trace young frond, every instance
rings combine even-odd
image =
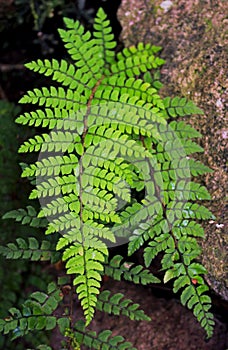
[[[93,34],[95,38],[95,42],[98,47],[100,47],[99,58],[101,61],[101,66],[105,66],[114,62],[115,51],[114,50],[116,46],[116,42],[114,40],[114,34],[112,33],[112,29],[110,25],[110,21],[107,18],[107,16],[101,7],[99,9],[95,18],[94,23],[94,29]]]
[[[59,29],[60,36],[65,44],[67,50],[74,62],[77,67],[82,70],[83,74],[92,73],[93,75],[91,78],[92,87],[94,87],[96,83],[96,79],[100,79],[102,75],[102,70],[104,63],[104,61],[100,59],[100,46],[97,44],[95,39],[91,39],[91,34],[89,31],[85,32],[83,27],[78,21],[74,22],[72,19],[66,18],[64,20],[66,26],[68,30]]]

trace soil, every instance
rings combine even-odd
[[[132,321],[124,316],[114,316],[101,312],[97,312],[94,319],[88,328],[98,333],[105,329],[110,329],[113,336],[120,335],[123,337],[139,350],[221,350],[228,350],[228,339],[227,326],[224,319],[225,315],[221,316],[221,307],[218,314],[216,308],[214,311],[216,324],[213,337],[208,341],[205,337],[205,333],[193,315],[192,312],[182,306],[179,301],[169,290],[155,289],[155,288],[139,286],[125,281],[117,282],[110,279],[104,283],[102,290],[106,289],[110,290],[112,294],[116,293],[120,293],[124,294],[126,298],[130,299],[139,304],[141,309],[151,318],[151,321]],[[52,345],[54,350],[59,350],[60,335],[54,333],[52,339]],[[82,318],[81,308],[78,310],[79,303],[76,303],[76,319]],[[82,347],[81,350],[88,350],[88,347]]]

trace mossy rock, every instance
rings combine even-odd
[[[224,299],[228,301],[227,277],[227,253],[228,237],[225,232],[226,222],[226,200],[225,196],[227,183],[226,160],[227,150],[225,146],[227,141],[228,135],[225,118],[225,83],[227,67],[227,58],[225,50],[226,34],[225,29],[227,21],[226,16],[228,6],[226,1],[215,1],[212,6],[210,1],[198,1],[191,2],[183,0],[179,1],[143,0],[122,0],[122,4],[119,10],[118,15],[122,28],[122,40],[125,46],[136,44],[141,41],[163,46],[162,57],[167,61],[161,71],[162,75],[161,81],[165,83],[163,90],[164,96],[182,96],[190,98],[206,113],[202,116],[196,116],[188,120],[203,136],[200,141],[206,152],[198,158],[215,171],[200,179],[206,185],[212,196],[212,201],[206,204],[216,217],[216,221],[211,221],[205,224],[206,237],[202,244],[203,250],[201,258],[208,271],[207,281],[211,288]]]

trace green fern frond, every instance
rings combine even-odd
[[[180,139],[191,138],[198,138],[203,136],[196,130],[189,125],[182,121],[177,122],[177,121],[174,120],[168,124],[173,129],[175,133]]]
[[[131,57],[135,55],[141,54],[142,55],[148,55],[148,56],[157,54],[160,50],[161,52],[162,47],[158,46],[152,45],[149,43],[145,44],[141,42],[136,46],[133,46],[133,45],[128,48],[124,48],[122,51],[117,53],[117,60],[120,61],[126,59],[127,57]]]
[[[119,315],[124,315],[128,317],[132,320],[138,320],[136,321],[143,320],[150,321],[150,317],[147,316],[144,312],[144,311],[139,309],[139,304],[135,304],[129,299],[125,299],[123,294],[121,293],[117,293],[111,296],[111,292],[107,290],[103,290],[100,294],[98,298],[98,301],[96,305],[97,310],[102,311],[104,311],[110,314]]]
[[[86,330],[84,322],[78,321],[75,325],[75,332],[66,332],[66,336],[71,338],[75,343],[72,343],[78,346],[83,345],[87,346],[88,348],[98,350],[102,348],[109,350],[137,350],[130,342],[126,342],[124,338],[118,335],[112,337],[112,332],[109,330],[105,330],[96,335],[96,332]]]
[[[49,176],[53,175],[57,176],[60,173],[64,175],[72,173],[72,172],[78,164],[78,159],[76,155],[72,154],[68,155],[70,156],[66,156],[60,157],[62,156],[49,157],[47,158],[30,165],[30,166],[25,168],[22,173],[22,177],[38,176],[42,176],[46,175]]]
[[[176,97],[172,99],[170,97],[166,97],[163,101],[166,109],[166,117],[169,118],[173,118],[185,116],[193,114],[204,114],[204,112],[200,108],[195,105],[193,101],[189,101],[185,98],[182,98]]]
[[[64,153],[66,152],[71,153],[75,150],[77,150],[77,148],[80,143],[80,137],[76,133],[68,132],[63,132],[59,131],[57,132],[53,132],[50,134],[37,135],[33,138],[31,138],[22,145],[20,147],[18,152],[20,153],[37,152],[41,150],[44,152],[60,152]]]
[[[51,86],[50,89],[44,87],[40,89],[35,88],[34,90],[28,91],[27,95],[25,95],[20,99],[19,103],[28,103],[37,104],[41,106],[63,109],[76,112],[86,104],[87,98],[79,93],[79,92],[68,89],[67,88],[67,92],[63,87],[56,88],[53,86]]]
[[[211,198],[210,194],[209,193],[205,187],[200,185],[200,184],[193,182],[187,182],[183,180],[180,180],[180,181],[176,183],[173,181],[167,182],[167,190],[165,187],[163,192],[161,192],[164,197],[168,195],[168,199],[167,197],[166,202],[167,205],[170,201],[177,200],[181,201],[184,200],[188,201],[189,200],[195,201],[196,200],[210,200]]]
[[[123,257],[119,255],[115,255],[108,264],[105,264],[104,274],[118,281],[122,278],[128,281],[132,282],[136,284],[141,284],[145,285],[151,283],[158,283],[161,281],[156,277],[148,270],[143,268],[143,266],[139,265],[135,265],[134,263],[128,262],[123,262]]]
[[[195,237],[199,237],[204,238],[205,236],[203,228],[200,224],[192,220],[178,220],[174,223],[173,228],[173,232],[176,238],[178,239],[183,235],[191,236]]]
[[[193,160],[195,159],[190,159],[189,161],[189,165],[192,176],[196,176],[201,175],[206,173],[210,173],[214,171],[213,170],[203,164],[199,161]]]
[[[155,101],[157,99],[162,100],[158,94],[156,89],[152,87],[149,83],[145,83],[143,80],[139,79],[129,78],[122,76],[119,77],[117,76],[106,77],[102,82],[102,86],[106,85],[106,90],[111,90],[115,89],[115,91],[117,91],[122,94],[129,94],[129,96],[135,96],[139,97],[140,100],[143,100],[149,103],[152,103],[156,104]]]
[[[145,264],[148,268],[158,253],[164,254],[161,261],[165,282],[175,277],[174,290],[183,289],[180,301],[191,309],[207,332],[211,336],[213,321],[209,309],[211,302],[205,294],[206,288],[201,275],[206,273],[202,266],[193,262],[201,254],[196,238],[204,236],[203,229],[197,221],[214,218],[210,210],[194,201],[207,200],[211,198],[205,187],[191,181],[191,177],[212,171],[208,167],[191,158],[194,153],[204,151],[194,140],[202,135],[183,121],[171,120],[177,117],[204,113],[193,102],[179,97],[162,99],[158,93],[159,86],[157,70],[165,61],[157,56],[160,47],[141,44],[124,49],[122,53],[115,54],[115,44],[109,21],[103,10],[99,9],[94,22],[93,33],[87,32],[79,22],[65,17],[65,29],[60,29],[59,33],[71,58],[72,64],[65,60],[39,60],[26,64],[27,68],[49,77],[60,85],[39,88],[27,92],[19,102],[36,104],[41,109],[23,114],[16,119],[19,124],[48,128],[53,131],[35,136],[24,142],[19,152],[41,151],[38,161],[23,168],[22,177],[36,178],[36,188],[30,193],[30,199],[39,199],[43,204],[39,213],[18,212],[10,215],[23,223],[38,225],[46,215],[50,222],[45,224],[47,234],[62,233],[56,245],[56,250],[61,252],[68,274],[73,276],[73,282],[84,312],[86,326],[92,321],[96,306],[109,310],[108,302],[115,303],[111,307],[115,312],[124,313],[117,308],[125,303],[120,294],[111,297],[108,292],[100,294],[101,278],[105,274],[118,280],[122,278],[139,284],[158,283],[158,279],[142,266],[124,262],[120,255],[108,260],[108,245],[116,244],[116,238],[129,239],[128,250],[129,256],[144,245]],[[69,332],[68,336],[75,346],[82,344],[97,349],[134,349],[120,337],[110,338],[110,331],[104,331],[98,336],[84,329],[84,322],[76,325],[76,333]],[[22,252],[24,244],[21,240],[16,247],[12,245],[5,249],[15,250],[23,256],[28,253]],[[135,306],[127,301],[125,311],[130,317],[143,317],[132,313]],[[50,320],[50,325],[41,322],[43,328],[60,323],[64,331],[64,321],[54,321]],[[12,325],[3,323],[0,327],[9,331],[18,321]],[[38,300],[38,311],[43,309]],[[100,305],[99,299],[106,298]],[[144,74],[144,80],[137,78]],[[34,328],[38,324],[34,319]],[[152,75],[147,71],[152,69]]]
[[[32,227],[45,227],[47,226],[47,222],[46,218],[38,218],[37,216],[37,212],[35,208],[31,206],[27,206],[26,209],[19,209],[10,211],[3,215],[2,219],[14,219],[18,222],[22,222],[20,223],[24,225],[29,225]]]
[[[85,73],[87,74],[91,74],[90,81],[93,88],[99,78],[100,79],[102,75],[102,70],[104,61],[100,59],[100,48],[97,44],[95,39],[91,39],[91,33],[87,31],[87,32],[84,31],[84,27],[78,21],[74,22],[72,19],[67,18],[63,19],[68,30],[59,29],[59,34],[63,41],[68,52],[73,60],[75,65]]]
[[[168,232],[163,234],[161,234],[152,241],[150,241],[149,246],[150,247],[145,248],[144,253],[144,259],[146,267],[148,267],[150,266],[152,261],[158,254],[159,253],[163,251],[166,251],[167,247],[169,247],[169,240],[171,245],[173,244],[172,236],[171,238]]]
[[[68,274],[75,274],[74,283],[77,293],[82,305],[87,322],[86,321],[87,326],[91,321],[93,317],[101,282],[101,274],[104,268],[103,264],[108,253],[107,249],[105,245],[93,239],[89,239],[88,241],[85,241],[81,233],[81,240],[80,244],[75,244],[66,249],[63,255],[63,260],[67,260],[66,266]]]
[[[122,53],[117,53],[117,62],[111,65],[111,71],[113,75],[120,75],[128,77],[133,77],[140,74],[140,73],[144,73],[151,69],[156,68],[164,64],[165,62],[164,60],[158,57],[154,56],[161,48],[148,44],[144,45],[143,43],[139,43],[137,47],[132,45],[130,48],[125,48]]]
[[[139,228],[133,232],[133,234],[130,239],[128,246],[128,255],[131,255],[142,246],[144,245],[144,243],[151,239],[153,239],[156,234],[159,235],[167,234],[170,230],[168,221],[162,216],[158,215],[156,219],[154,220],[153,227],[152,226],[145,223],[139,225]]]
[[[0,246],[0,254],[4,256],[7,259],[29,259],[32,261],[37,261],[39,260],[44,261],[51,260],[52,263],[60,259],[60,254],[57,253],[54,246],[52,246],[51,242],[47,241],[48,240],[43,240],[41,244],[37,241],[37,239],[33,237],[30,237],[26,240],[21,238],[17,238],[15,243],[8,243],[7,246]]]
[[[12,340],[22,336],[26,334],[30,331],[35,329],[39,331],[42,330],[51,330],[55,328],[57,324],[57,320],[56,316],[53,316],[53,312],[55,311],[62,299],[62,296],[54,283],[50,283],[48,287],[48,294],[41,292],[36,292],[32,293],[29,299],[27,299],[20,310],[16,308],[12,308],[9,310],[10,316],[3,320],[2,318],[0,321],[0,332],[3,332],[3,334],[13,333]]]
[[[99,53],[99,58],[101,62],[101,66],[109,65],[110,64],[115,62],[114,58],[115,54],[114,50],[116,46],[116,42],[114,40],[114,34],[112,33],[112,29],[110,25],[110,21],[107,19],[107,15],[105,14],[101,8],[97,11],[97,16],[95,17],[94,24],[93,28],[94,28],[93,34],[95,38],[95,42],[98,47],[100,48]]]
[[[43,61],[39,59],[37,62],[33,61],[24,65],[35,72],[48,76],[52,76],[52,79],[58,82],[63,84],[63,86],[67,86],[71,89],[76,89],[80,93],[88,93],[90,88],[89,83],[87,87],[87,83],[89,82],[89,75],[83,75],[81,71],[76,69],[76,67],[63,59],[59,62],[55,59],[53,59],[50,61],[46,59]],[[82,79],[83,76],[83,81]]]
[[[207,333],[208,338],[212,336],[215,322],[212,313],[207,311],[211,308],[211,298],[207,295],[203,294],[210,289],[204,284],[204,280],[200,275],[206,273],[206,269],[199,263],[192,263],[187,266],[180,263],[176,263],[171,270],[167,270],[165,276],[165,282],[171,279],[175,278],[173,290],[175,293],[181,289],[182,289],[181,298],[181,303],[185,306],[186,304],[188,308],[193,310],[195,316]]]

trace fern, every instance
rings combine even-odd
[[[209,200],[210,196],[206,188],[192,181],[192,177],[210,172],[209,168],[193,158],[193,154],[204,150],[193,140],[202,135],[183,121],[178,122],[175,118],[202,112],[193,102],[183,98],[161,98],[158,89],[161,85],[156,79],[156,71],[153,79],[147,71],[159,68],[165,62],[156,55],[161,48],[148,44],[129,47],[116,55],[114,51],[116,46],[109,22],[103,10],[99,9],[94,22],[93,34],[85,30],[79,22],[64,18],[65,29],[60,29],[59,34],[71,58],[70,62],[63,60],[39,60],[26,64],[27,68],[52,78],[56,85],[28,91],[19,102],[37,104],[41,108],[21,115],[15,120],[20,124],[45,128],[45,133],[37,135],[27,141],[20,147],[19,152],[40,152],[38,160],[34,163],[23,167],[22,177],[36,178],[36,186],[30,194],[30,199],[39,199],[41,207],[37,214],[32,206],[6,214],[4,218],[12,218],[32,226],[46,227],[46,234],[56,237],[57,243],[55,248],[66,265],[67,274],[73,276],[73,284],[84,311],[85,323],[77,323],[74,331],[70,328],[66,335],[77,349],[82,344],[95,349],[103,348],[108,349],[135,349],[121,337],[110,338],[111,333],[107,330],[98,335],[85,329],[92,320],[96,309],[126,315],[133,319],[148,319],[138,306],[120,294],[111,296],[109,291],[100,293],[101,281],[104,274],[118,280],[122,278],[138,284],[159,283],[158,279],[142,266],[124,262],[119,254],[109,261],[108,247],[128,241],[128,255],[132,254],[143,246],[145,263],[148,268],[156,255],[161,252],[163,256],[161,263],[164,274],[164,284],[174,278],[174,293],[182,289],[181,303],[191,309],[210,338],[213,331],[213,316],[209,311],[211,300],[205,293],[208,289],[202,277],[207,272],[200,263],[193,262],[201,254],[196,238],[204,238],[203,230],[198,221],[214,218],[212,213],[197,201]],[[50,314],[57,306],[45,309],[46,295],[37,293],[32,295],[29,304],[31,319],[29,329],[41,328],[52,329],[59,322],[63,332],[68,327],[64,321],[55,321]],[[46,249],[52,250],[50,243],[43,242],[41,246],[31,237],[28,244],[20,240],[1,249],[1,253],[8,258],[29,258],[33,260],[47,258]],[[24,313],[13,309],[9,321],[1,321],[1,329],[6,333],[20,326],[23,335],[28,328],[28,321]],[[37,307],[40,321],[35,321],[34,314]]]
[[[124,338],[118,335],[112,337],[112,332],[108,330],[103,331],[98,334],[95,332],[89,331],[85,329],[85,325],[83,321],[78,321],[75,326],[76,330],[73,332],[67,331],[66,334],[71,339],[71,343],[74,349],[80,350],[80,345],[83,344],[89,348],[97,350],[101,349],[101,345],[104,349],[111,350],[137,350],[130,342],[126,342]]]
[[[55,245],[51,244],[52,243],[44,239],[40,245],[36,238],[30,236],[27,241],[21,238],[17,238],[15,243],[8,243],[7,246],[0,246],[0,254],[4,256],[5,258],[10,259],[28,259],[32,261],[37,261],[39,260],[44,261],[51,260],[51,262],[56,262],[61,257],[55,249]]]
[[[47,330],[51,330],[56,327],[57,323],[61,323],[61,318],[57,321],[55,316],[53,316],[53,311],[57,308],[59,304],[62,299],[62,296],[54,283],[50,283],[48,287],[48,294],[41,292],[36,292],[32,293],[29,299],[22,305],[22,309],[12,308],[9,310],[10,316],[4,320],[0,320],[0,331],[7,335],[11,331],[13,331],[13,339],[15,339],[26,334],[30,331],[35,329],[40,331],[44,329]]]
[[[31,206],[27,206],[26,210],[24,209],[20,209],[11,211],[6,213],[3,217],[4,219],[8,219],[12,218],[24,225],[29,225],[32,227],[46,227],[47,223],[47,222],[46,218],[38,218],[37,216],[37,212],[35,208]]]
[[[152,274],[149,270],[145,269],[144,269],[142,265],[135,265],[135,264],[131,262],[127,262],[123,261],[123,257],[119,255],[117,255],[112,258],[110,262],[109,262],[104,265],[105,269],[104,270],[105,275],[109,276],[118,281],[122,280],[121,279],[138,284],[146,285],[152,283],[159,283],[160,281],[159,279]]]
[[[128,317],[132,320],[143,320],[150,321],[150,318],[146,315],[145,314],[143,310],[138,310],[139,304],[135,304],[129,299],[123,299],[124,295],[121,293],[117,293],[113,295],[110,296],[110,291],[106,290],[105,290],[100,293],[96,307],[98,311],[104,311],[110,314],[119,315],[124,315]]]

